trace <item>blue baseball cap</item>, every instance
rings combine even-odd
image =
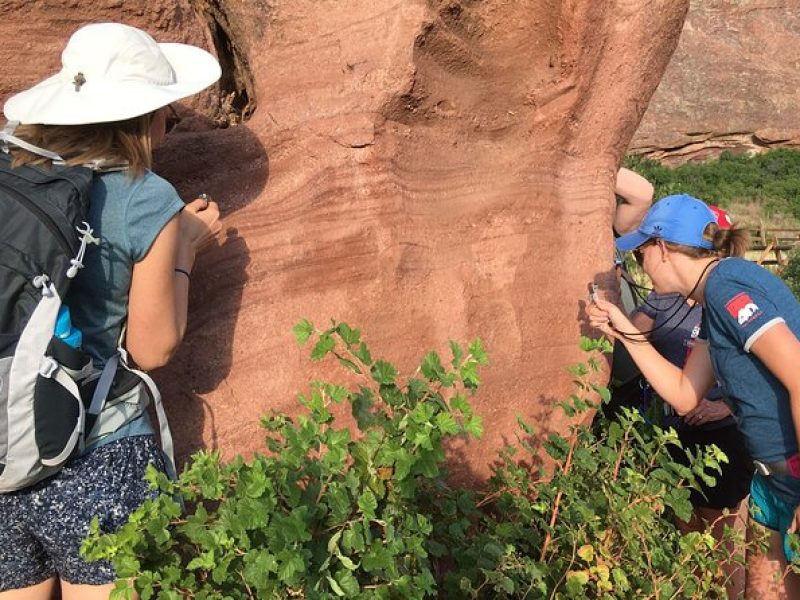
[[[713,246],[712,241],[704,238],[705,229],[711,223],[717,223],[715,215],[705,203],[695,197],[685,194],[666,196],[655,203],[648,211],[637,230],[616,239],[616,247],[621,251],[634,250],[649,240],[655,238],[678,244],[711,250]]]

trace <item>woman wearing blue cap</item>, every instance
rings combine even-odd
[[[800,598],[800,577],[791,573],[776,584],[774,575],[783,573],[788,559],[794,558],[786,533],[800,531],[800,457],[797,433],[800,420],[800,304],[781,280],[758,265],[737,257],[718,258],[735,254],[734,249],[743,243],[746,233],[737,229],[720,229],[711,210],[701,201],[685,194],[664,198],[652,207],[637,230],[616,240],[618,249],[636,252],[657,293],[678,293],[704,306],[699,339],[682,370],[665,359],[645,340],[648,333],[638,330],[618,307],[599,298],[588,310],[591,323],[607,335],[622,342],[656,392],[682,416],[696,408],[717,379],[733,411],[758,470],[751,483],[750,519],[769,530],[769,554],[748,560],[748,597],[773,597]]]

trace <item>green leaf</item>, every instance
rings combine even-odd
[[[594,549],[592,545],[588,544],[580,547],[577,551],[577,555],[583,560],[588,563],[593,562],[594,558]]]
[[[517,423],[524,433],[530,436],[534,435],[535,431],[534,427],[530,424],[518,413],[516,416]]]
[[[259,498],[265,493],[267,486],[267,479],[260,462],[254,462],[252,468],[242,474],[240,484],[240,488],[245,495],[250,498]]]
[[[189,562],[186,568],[189,570],[203,569],[208,570],[214,567],[215,563],[215,559],[213,551],[207,551],[196,557]]]
[[[467,433],[476,438],[480,438],[482,436],[483,430],[482,420],[480,416],[474,415],[464,421],[464,428]]]
[[[460,344],[450,339],[449,345],[453,358],[451,363],[453,368],[458,369],[464,356],[464,352]]]
[[[475,391],[479,386],[480,382],[480,378],[478,374],[478,362],[467,362],[460,368],[460,376],[466,388]]]
[[[625,592],[630,589],[630,585],[627,577],[625,573],[622,569],[614,567],[612,571],[612,577],[616,588],[621,592]]]
[[[351,512],[352,508],[351,500],[347,490],[342,484],[339,483],[329,486],[322,500],[329,508],[332,519],[336,522],[340,522],[346,519]]]
[[[372,392],[369,388],[363,387],[359,391],[353,398],[351,405],[351,412],[359,427],[362,431],[368,429],[372,424],[375,419],[373,415],[370,411],[374,403],[373,399]]]
[[[513,594],[515,587],[513,580],[507,576],[501,575],[496,582],[496,588],[498,588],[504,592],[509,595]]]
[[[363,555],[362,565],[365,571],[370,572],[387,569],[391,567],[394,561],[393,555],[385,548],[380,540],[375,540],[372,544],[367,552]]]
[[[114,564],[118,577],[134,577],[140,572],[141,568],[140,562],[135,557],[123,555],[116,557]]]
[[[406,478],[409,474],[414,461],[414,459],[410,453],[403,449],[401,449],[395,452],[395,459],[394,466],[395,464],[394,479],[400,481]]]
[[[380,391],[381,398],[390,406],[400,406],[406,403],[406,398],[402,391],[395,385],[382,385]]]
[[[328,541],[327,548],[328,552],[332,554],[336,554],[339,550],[338,543],[343,534],[343,529],[339,529]]]
[[[109,600],[133,600],[135,596],[135,590],[128,580],[117,580],[114,587],[109,596]],[[146,600],[143,593],[142,595],[142,600]],[[150,597],[152,597],[152,591],[150,591]]]
[[[358,597],[361,591],[357,578],[348,570],[342,570],[336,573],[336,578],[346,596],[352,598]]]
[[[567,581],[566,586],[567,592],[576,597],[581,596],[585,587],[588,583],[590,578],[588,572],[584,571],[571,571],[567,573]]]
[[[358,506],[364,517],[370,520],[374,520],[376,516],[375,511],[378,505],[377,500],[374,494],[371,490],[367,489],[360,496],[358,500]]]
[[[357,374],[362,374],[362,370],[355,363],[348,359],[343,357],[339,357],[339,362],[344,366],[350,370]]]
[[[348,347],[359,342],[360,340],[360,331],[357,329],[351,329],[348,325],[344,323],[340,323],[337,327],[337,331],[342,339]]]
[[[253,586],[257,589],[264,589],[268,584],[271,574],[276,572],[278,566],[274,556],[269,552],[265,550],[251,550],[244,558],[245,567],[243,577],[248,584]]]
[[[427,382],[420,379],[411,378],[407,383],[407,394],[409,399],[413,401],[417,401],[429,392],[429,386]]]
[[[453,396],[450,402],[451,410],[459,412],[466,416],[472,415],[472,409],[469,403],[465,397],[461,394],[457,394]]]
[[[389,385],[394,383],[397,373],[393,365],[387,362],[379,360],[372,366],[371,375],[376,382],[382,385]]]
[[[338,559],[345,568],[351,571],[358,569],[358,564],[354,563],[350,558],[344,555],[340,551],[336,555]]]
[[[278,577],[285,583],[291,585],[296,578],[296,575],[303,572],[305,568],[305,565],[302,557],[296,553],[291,553],[291,555],[279,565],[278,572]]]
[[[365,542],[362,533],[362,525],[361,521],[356,521],[351,523],[349,527],[344,532],[342,540],[342,544],[345,550],[349,553],[355,552],[360,554],[365,548]]]
[[[445,371],[442,365],[441,360],[437,353],[431,351],[425,355],[420,366],[421,371],[426,378],[432,381],[441,381],[445,375]]]
[[[293,333],[298,345],[303,346],[314,332],[314,327],[312,323],[305,318],[293,327]]]
[[[311,360],[318,361],[325,357],[335,346],[335,339],[331,336],[327,334],[322,334],[312,350],[311,355]]]
[[[326,575],[326,578],[333,591],[337,596],[342,597],[346,595],[340,586],[330,575]]]
[[[437,426],[443,435],[448,436],[459,434],[460,428],[456,422],[451,414],[446,412],[438,413],[435,418]]]
[[[368,366],[372,366],[372,358],[369,350],[367,346],[364,342],[361,342],[358,349],[354,350],[353,353],[361,362]]]
[[[479,364],[486,365],[488,364],[488,356],[483,346],[482,341],[477,337],[469,346],[469,351],[472,356]]]
[[[608,403],[611,399],[611,392],[608,387],[602,386],[595,386],[595,390],[599,395],[603,403]]]

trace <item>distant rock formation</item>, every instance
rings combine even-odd
[[[202,257],[192,278],[191,323],[180,355],[158,375],[182,456],[203,445],[220,448],[228,455],[262,446],[258,417],[271,409],[296,412],[295,393],[329,372],[310,362],[292,341],[291,326],[304,316],[325,325],[331,316],[362,328],[376,354],[388,357],[410,376],[425,349],[447,350],[447,340],[483,336],[491,358],[475,408],[485,418],[485,439],[455,450],[454,469],[463,478],[484,477],[499,447],[518,433],[517,414],[525,416],[541,432],[567,429],[556,403],[574,391],[566,366],[585,359],[578,346],[588,282],[595,280],[613,290],[611,226],[614,172],[675,47],[689,0],[566,0],[561,2],[448,0],[236,0],[48,1],[46,10],[24,0],[6,0],[0,7],[1,96],[58,69],[58,50],[70,32],[86,20],[115,19],[146,27],[160,40],[184,40],[206,45],[218,54],[226,71],[219,90],[180,107],[186,118],[158,154],[157,169],[171,179],[186,199],[205,191],[221,202],[228,234],[221,248]]]
[[[678,47],[640,126],[631,144],[631,151],[669,164],[707,158],[728,150],[735,152],[760,151],[778,146],[797,147],[800,142],[800,4],[795,0],[692,0]]]

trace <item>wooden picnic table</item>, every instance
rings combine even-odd
[[[788,254],[795,246],[800,245],[800,228],[785,228],[766,226],[762,221],[758,226],[749,228],[751,239],[749,254],[759,264],[775,266],[779,268],[785,266],[788,261]]]

